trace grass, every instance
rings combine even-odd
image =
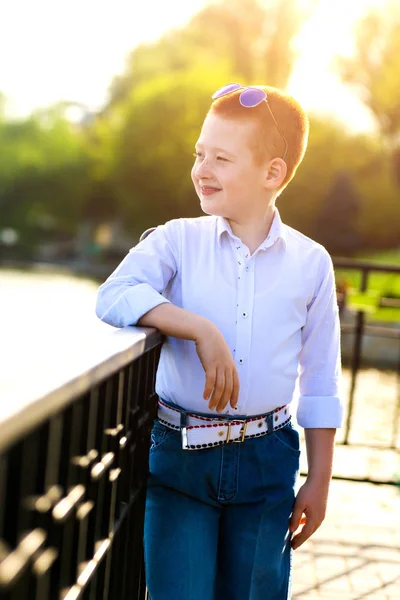
[[[400,274],[392,273],[371,273],[368,278],[368,285],[367,292],[363,294],[359,292],[361,281],[361,273],[354,270],[336,269],[336,281],[345,280],[348,285],[348,306],[357,310],[363,310],[366,314],[367,321],[375,321],[400,322],[400,309],[396,308],[379,308],[378,305],[380,297],[393,298],[400,299]],[[398,266],[400,265],[400,250],[396,250],[372,255],[363,255],[356,257],[359,259],[384,264]]]

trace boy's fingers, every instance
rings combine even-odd
[[[227,370],[225,373],[225,385],[223,393],[219,402],[216,408],[217,412],[221,412],[225,408],[229,401],[231,397],[233,386],[233,379],[231,371]]]
[[[310,537],[315,533],[321,524],[323,520],[318,518],[315,515],[314,517],[306,516],[306,523],[302,530],[292,539],[292,547],[294,550],[303,544]]]
[[[205,400],[209,400],[210,397],[215,385],[216,375],[216,369],[212,369],[214,370],[207,371],[206,374],[206,380],[204,392],[203,397]]]
[[[240,388],[239,377],[236,368],[234,368],[233,373],[233,386],[231,398],[230,403],[233,409],[237,406]]]
[[[299,508],[295,505],[291,518],[290,517],[289,528],[290,532],[293,533],[297,530],[300,524],[302,518],[303,512],[303,508],[299,506]]]
[[[305,525],[299,534],[296,535],[292,540],[292,549],[296,549],[300,546],[315,532],[318,527],[312,520],[313,519],[308,518]]]
[[[223,393],[225,385],[225,373],[221,370],[217,370],[216,378],[215,383],[214,390],[211,397],[209,404],[210,410],[214,410],[218,404]]]

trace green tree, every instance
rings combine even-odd
[[[81,216],[87,181],[89,160],[81,132],[65,120],[62,107],[58,106],[45,110],[38,111],[27,119],[16,121],[5,121],[0,129],[0,140],[3,156],[2,167],[0,171],[0,209],[3,227],[9,226],[17,229],[25,240],[40,242],[46,232],[73,233]]]
[[[400,185],[400,5],[397,1],[387,0],[380,7],[370,11],[358,24],[355,37],[355,49],[354,56],[338,59],[338,69],[344,81],[350,85],[356,92],[375,117],[381,133],[392,152],[392,162],[397,183]]]
[[[133,88],[161,74],[169,73],[170,76],[197,66],[202,67],[218,63],[225,71],[244,83],[267,83],[274,86],[285,88],[294,65],[295,56],[292,43],[308,15],[316,4],[316,0],[306,0],[301,3],[299,0],[216,0],[194,16],[185,28],[173,30],[153,44],[143,44],[135,48],[128,59],[125,73],[115,78],[110,87],[110,101],[105,111],[117,103],[126,100]],[[223,80],[218,82],[219,87],[227,81]]]
[[[316,215],[314,239],[323,242],[329,252],[334,255],[345,256],[353,255],[356,251],[360,249],[360,241],[357,229],[357,223],[361,205],[361,198],[356,190],[351,176],[348,171],[339,171],[336,176],[331,187],[322,202],[319,213]]]
[[[352,216],[353,222],[348,224],[359,241],[359,249],[374,250],[392,247],[399,243],[400,204],[398,200],[398,190],[393,179],[390,175],[390,152],[382,139],[373,135],[362,134],[352,135],[343,128],[342,124],[331,119],[311,118],[308,148],[294,179],[278,199],[277,203],[283,218],[288,224],[329,247],[331,235],[340,235],[340,230],[332,224],[332,234],[327,235],[319,228],[318,219],[323,209],[324,201],[341,171],[345,168],[351,178],[355,193],[359,200],[359,211]]]

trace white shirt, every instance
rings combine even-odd
[[[297,420],[302,427],[340,427],[342,420],[342,405],[339,393],[341,373],[340,348],[340,327],[332,261],[324,247],[282,222],[276,207],[274,219],[268,236],[253,254],[232,232],[228,221],[222,217],[208,216],[172,220],[159,227],[130,251],[117,268],[99,288],[96,313],[101,320],[116,327],[135,325],[141,316],[161,303],[168,302],[208,318],[220,329],[235,359],[240,381],[240,393],[236,412],[228,405],[227,414],[253,415],[265,413],[292,401],[297,377],[300,396],[298,401]],[[204,398],[205,374],[193,342],[168,336],[162,348],[156,379],[156,394],[186,409],[213,414]]]

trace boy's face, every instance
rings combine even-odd
[[[198,140],[196,144],[196,158],[191,175],[197,193],[200,199],[201,208],[206,214],[220,216],[236,220],[247,215],[257,206],[265,205],[265,187],[266,165],[257,165],[254,159],[250,142],[255,133],[255,125],[251,122],[230,120],[224,119],[211,113],[206,117]]]

